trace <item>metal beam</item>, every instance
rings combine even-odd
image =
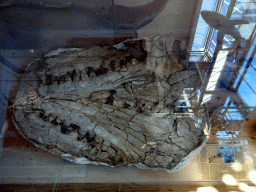
[[[227,11],[226,16],[229,20],[230,19],[236,3],[236,0],[231,0]]]

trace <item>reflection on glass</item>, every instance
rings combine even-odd
[[[238,90],[238,92],[241,96],[247,105],[247,106],[251,107],[256,106],[256,96],[255,94],[245,81],[242,81],[242,82]]]
[[[228,109],[224,118],[226,120],[242,120],[244,119],[242,115],[240,113],[237,107],[233,101],[230,105],[230,107],[233,107],[229,109]]]
[[[232,164],[232,166],[233,170],[237,171],[241,171],[243,169],[243,165],[239,162],[236,162]]]
[[[235,179],[232,175],[228,174],[224,174],[222,177],[222,180],[225,184],[233,186],[237,185],[237,183]]]
[[[199,18],[195,35],[195,37],[192,48],[192,51],[198,51],[199,49],[204,47],[206,39],[207,33],[208,35],[209,27],[200,15]],[[202,10],[204,10],[213,11],[216,5],[216,0],[209,0],[207,1],[203,1],[203,3],[201,9]],[[205,37],[203,38],[197,38],[199,37]]]
[[[245,78],[244,79],[249,85],[253,92],[255,93],[256,91],[256,84],[252,82],[256,81],[255,80],[256,74],[256,70],[251,66],[250,66],[247,71],[246,74]]]
[[[221,70],[222,71],[226,61],[226,56],[227,58],[228,51],[220,51],[218,54],[211,76],[209,80],[209,82],[207,86],[207,89],[205,90],[215,90],[217,83],[218,80],[221,74]]]
[[[223,15],[226,15],[228,8],[229,5],[229,1],[224,1],[221,11],[222,16]]]
[[[249,174],[249,178],[255,185],[256,183],[256,171],[250,171]]]
[[[219,191],[215,188],[210,186],[208,187],[201,187],[197,189],[197,192],[217,192]]]
[[[245,192],[255,192],[255,188],[249,186],[245,183],[239,183],[238,185],[240,190],[244,191]]]
[[[225,163],[233,163],[234,161],[234,152],[232,147],[228,146],[222,146],[221,148],[220,146],[221,155],[224,162]]]
[[[233,137],[236,138],[239,133],[239,131],[228,131],[230,132],[224,131],[217,131],[216,136],[217,138],[222,139],[232,139]]]
[[[212,95],[213,94],[205,94],[203,99],[202,104],[204,104],[208,102],[210,99],[211,101]]]
[[[251,157],[247,157],[245,161],[245,163],[246,163],[248,167],[252,167],[253,163],[253,159]]]

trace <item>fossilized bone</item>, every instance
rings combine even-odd
[[[19,132],[26,138],[38,146],[62,157],[77,163],[93,163],[114,166],[135,165],[141,168],[149,168],[165,169],[171,172],[178,171],[193,157],[197,154],[207,141],[207,119],[204,111],[199,110],[189,117],[183,114],[175,114],[174,110],[177,105],[180,95],[184,93],[184,88],[201,86],[201,82],[196,70],[188,70],[187,66],[175,60],[172,55],[172,45],[174,41],[171,35],[136,41],[127,41],[123,43],[123,51],[113,48],[97,46],[87,50],[79,49],[60,49],[45,55],[42,60],[37,60],[29,65],[26,71],[30,72],[25,74],[19,91],[15,103],[13,120]],[[139,55],[138,49],[144,53]],[[139,42],[140,48],[135,47]]]

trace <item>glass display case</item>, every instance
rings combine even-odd
[[[178,1],[160,0],[54,0],[2,0],[0,4],[0,102],[0,184],[4,191],[26,190],[39,191],[62,191],[66,190],[83,191],[250,191],[256,191],[256,115],[255,111],[256,97],[256,65],[255,12],[256,2],[252,0],[182,0]],[[84,121],[86,129],[81,128]],[[78,115],[80,119],[74,122]],[[53,143],[55,137],[59,138]]]

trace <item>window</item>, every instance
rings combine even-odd
[[[247,71],[244,79],[249,85],[253,92],[255,93],[256,91],[256,82],[255,84],[256,78],[255,79],[256,75],[256,70],[251,66],[250,66]],[[256,98],[256,95],[255,96]]]
[[[212,58],[216,46],[217,40],[217,34],[218,32],[214,29],[208,26],[208,25],[203,19],[200,14],[199,18],[192,48],[192,52],[197,51],[192,57],[191,55],[190,61],[201,61],[205,60],[205,57],[195,57],[195,54],[199,54],[199,51],[206,53],[207,51]],[[248,21],[251,19],[255,19],[255,13],[250,13],[250,17],[245,14],[247,14],[246,10],[256,10],[255,2],[251,0],[241,0],[236,2],[231,15],[231,20],[238,19],[244,19],[245,15]],[[223,15],[227,15],[227,11],[229,10],[230,0],[204,0],[202,4],[201,10],[214,11],[219,13]],[[236,25],[237,29],[241,32],[242,37],[248,39],[254,28],[255,21],[253,21],[252,24],[246,25]],[[223,46],[229,47],[233,46],[234,38],[228,35],[224,36]]]
[[[222,8],[220,13],[223,15],[226,15],[230,1],[231,0],[226,0],[228,1],[224,1]]]
[[[192,47],[192,51],[205,51],[205,41],[206,43],[208,33],[210,29],[209,25],[205,22],[201,15],[200,14],[199,18],[195,35],[194,40]],[[216,6],[216,3],[220,1],[214,0],[204,0],[202,4],[202,6],[201,10],[204,10],[213,11]],[[192,57],[191,59],[193,59]],[[201,59],[203,59],[202,57]]]
[[[228,97],[224,105],[224,107],[228,107],[226,109],[222,109],[220,115],[219,114],[219,119],[222,119],[224,115],[224,119],[227,120],[242,120],[244,119],[240,112],[237,108],[237,106],[233,103],[235,102],[230,102],[232,103],[228,106],[230,99],[230,97]]]
[[[256,106],[256,96],[255,94],[245,81],[243,80],[238,90],[238,92],[241,96],[247,105],[247,106],[252,107]]]

